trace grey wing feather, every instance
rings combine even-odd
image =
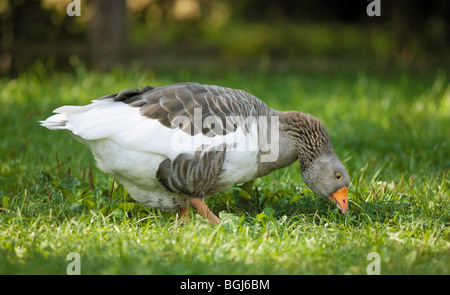
[[[254,96],[244,91],[217,86],[192,83],[180,83],[156,88],[148,86],[138,90],[125,90],[119,93],[103,97],[104,98],[114,98],[115,101],[121,101],[135,107],[139,107],[142,115],[150,118],[159,120],[161,124],[169,128],[177,128],[179,127],[177,118],[186,118],[189,122],[190,126],[183,125],[182,130],[193,135],[201,132],[206,136],[225,135],[236,130],[236,126],[230,126],[226,121],[228,117],[232,117],[238,126],[242,120],[238,118],[246,118],[250,116],[255,116],[267,114],[270,109],[266,104]],[[198,119],[204,120],[213,117],[217,124],[202,124],[200,129],[193,120]],[[195,118],[196,109],[201,110],[201,118]],[[245,130],[248,131],[248,126],[245,126]]]
[[[201,152],[199,151],[194,154],[185,153],[178,155],[174,160],[166,159],[160,165],[156,175],[161,184],[169,191],[182,193],[186,195],[198,197],[203,197],[214,191],[219,176],[222,172],[226,148],[224,144]]]

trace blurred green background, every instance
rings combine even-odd
[[[147,68],[188,69],[192,71],[228,68],[265,70],[297,70],[301,69],[325,71],[332,69],[374,68],[384,70],[396,67],[425,70],[438,66],[447,70],[449,62],[449,1],[442,0],[424,1],[391,1],[381,0],[381,16],[368,17],[366,9],[371,2],[363,0],[307,1],[283,0],[274,1],[262,0],[78,0],[0,0],[0,72],[4,75],[16,75],[32,66],[36,60],[44,61],[47,67],[58,69],[69,68],[80,62],[95,68],[106,69],[119,65],[126,66],[134,63]],[[67,16],[67,8],[69,4],[79,7],[80,16]]]

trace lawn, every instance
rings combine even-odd
[[[450,274],[450,205],[449,196],[450,174],[450,90],[448,73],[442,69],[416,73],[398,69],[387,73],[374,71],[280,72],[275,73],[227,70],[221,72],[153,71],[132,67],[126,71],[114,70],[106,73],[91,71],[80,65],[65,74],[48,70],[44,64],[38,62],[33,69],[14,79],[2,78],[0,84],[0,274],[65,274],[70,260],[65,260],[71,251],[79,254],[82,274],[365,274],[369,263],[368,254],[375,251],[380,256],[381,274]],[[265,101],[269,106],[281,110],[300,110],[317,116],[327,127],[337,154],[347,168],[351,178],[349,216],[341,215],[336,207],[314,195],[303,183],[297,163],[257,180],[253,184],[237,185],[208,198],[207,203],[223,221],[217,225],[209,224],[191,208],[190,223],[182,224],[174,213],[158,211],[133,202],[124,189],[108,175],[97,169],[90,151],[63,132],[52,132],[40,126],[36,121],[44,119],[57,107],[66,104],[85,104],[98,97],[128,88],[136,88],[149,84],[156,86],[184,81],[193,81],[244,89]]]

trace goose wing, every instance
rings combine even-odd
[[[238,126],[244,127],[247,133],[252,120],[247,118],[254,118],[269,111],[266,104],[254,96],[244,91],[212,85],[205,85],[194,83],[180,83],[161,87],[145,87],[140,90],[126,90],[116,94],[106,96],[100,99],[111,98],[115,101],[121,101],[134,107],[138,107],[141,114],[146,117],[157,120],[164,126],[171,129],[178,128],[192,136],[200,133],[211,138],[217,135],[225,135],[231,132],[235,132]]]

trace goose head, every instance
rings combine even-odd
[[[336,155],[334,153],[322,155],[311,161],[310,164],[303,168],[301,166],[302,177],[306,185],[316,194],[325,199],[327,199],[336,204],[342,213],[347,215],[348,200],[347,193],[350,182],[348,174],[344,166]]]
[[[302,176],[305,183],[314,193],[336,204],[342,213],[348,215],[347,211],[348,205],[348,198],[347,194],[350,180],[346,169],[334,152],[328,133],[323,124],[316,118],[311,115],[294,111],[283,113],[285,121],[286,132],[293,144],[291,148],[296,150]]]

